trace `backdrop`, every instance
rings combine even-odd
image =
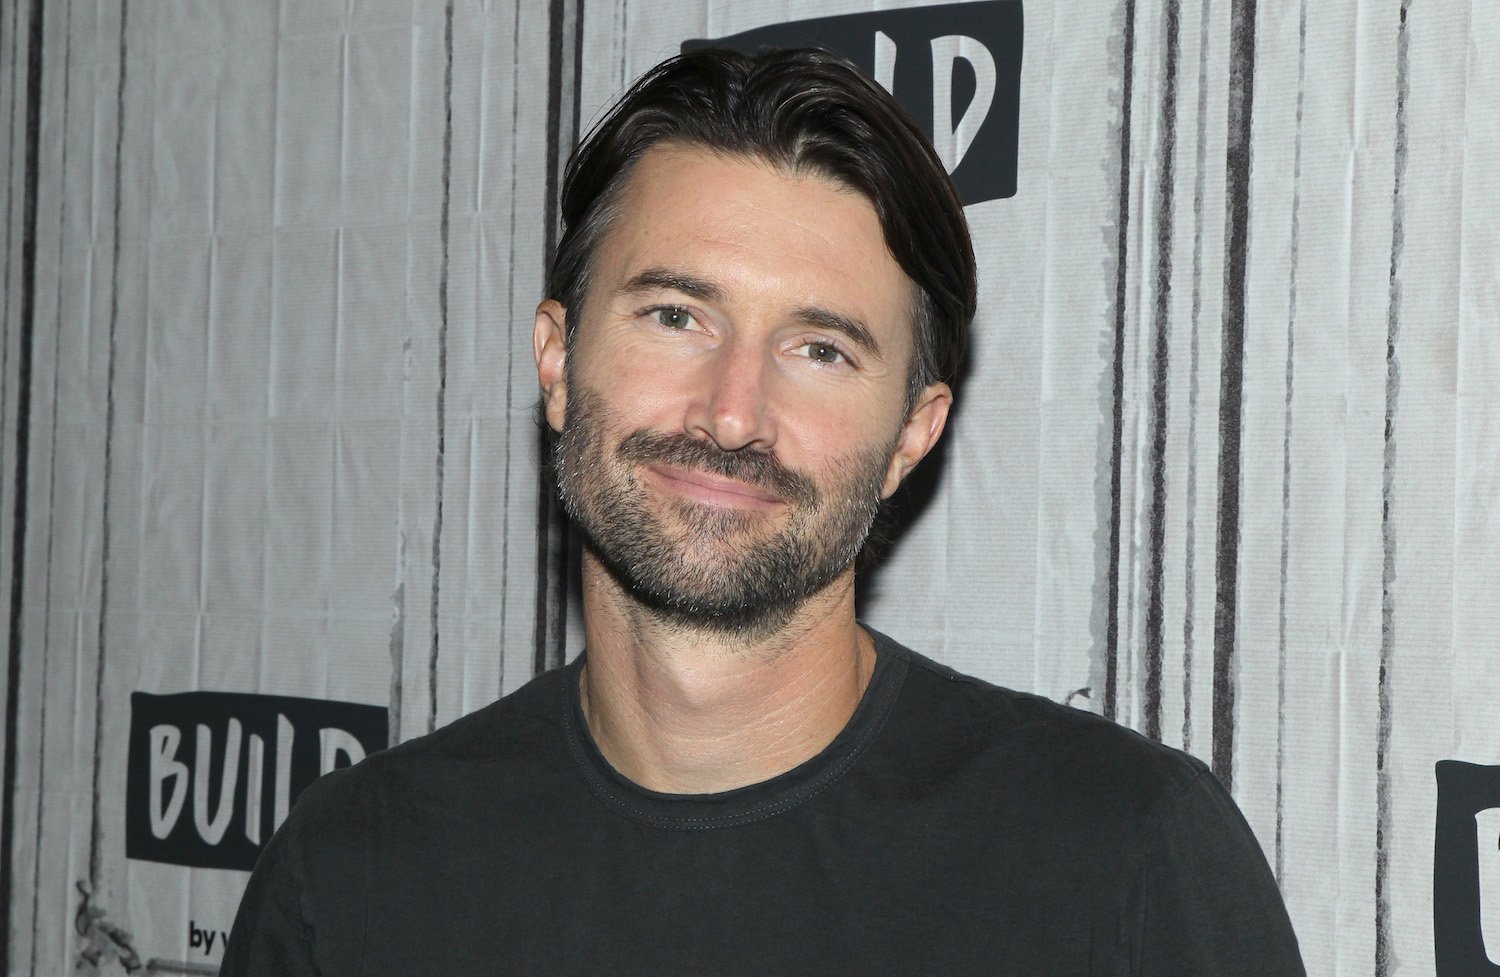
[[[900,502],[903,533],[862,594],[867,622],[962,670],[1102,713],[1208,760],[1247,814],[1280,881],[1312,975],[1500,974],[1500,373],[1500,22],[1500,5],[1479,0],[1118,0],[1082,7],[1046,0],[934,5],[846,0],[297,0],[8,0],[0,11],[0,130],[5,141],[3,334],[0,341],[0,614],[7,620],[0,908],[8,973],[213,972],[253,857],[312,777],[473,710],[577,652],[576,542],[541,487],[530,338],[567,150],[624,84],[686,43],[821,40],[861,62],[929,127],[968,204],[983,283],[970,372],[942,453]]]

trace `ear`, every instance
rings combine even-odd
[[[904,423],[888,467],[881,491],[881,498],[889,498],[905,478],[937,443],[945,427],[952,401],[952,391],[946,383],[938,382],[924,388]]]
[[[566,308],[554,299],[545,299],[537,308],[534,327],[533,344],[544,411],[549,425],[556,431],[561,431],[566,413],[567,385],[567,341]]]

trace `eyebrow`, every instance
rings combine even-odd
[[[617,289],[617,295],[637,295],[659,290],[673,290],[704,301],[723,302],[726,294],[718,285],[704,279],[658,267],[647,269],[635,275]],[[879,345],[869,327],[859,319],[819,307],[803,307],[794,311],[793,317],[805,324],[841,334],[876,357],[882,356]]]
[[[858,319],[818,307],[804,307],[795,311],[794,316],[806,324],[841,334],[877,358],[881,357],[881,350],[870,329]]]
[[[623,295],[636,295],[658,290],[674,290],[705,301],[722,302],[724,298],[723,290],[709,281],[662,268],[651,268],[638,273],[617,289],[617,293]]]

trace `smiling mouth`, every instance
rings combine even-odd
[[[784,504],[786,500],[772,490],[744,481],[672,465],[652,464],[646,466],[647,471],[669,491],[707,504],[728,507],[768,510]]]

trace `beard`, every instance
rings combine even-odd
[[[830,467],[838,477],[822,487],[808,474],[787,468],[770,452],[745,449],[730,452],[690,435],[634,431],[612,447],[605,442],[612,417],[598,396],[575,386],[567,405],[563,434],[554,443],[553,466],[563,507],[582,532],[589,548],[626,591],[665,622],[688,629],[751,638],[768,636],[783,627],[807,600],[837,579],[859,555],[881,505],[880,491],[895,443],[845,455]],[[719,507],[646,489],[636,475],[638,465],[658,463],[740,480],[777,494],[790,510],[787,514]]]

